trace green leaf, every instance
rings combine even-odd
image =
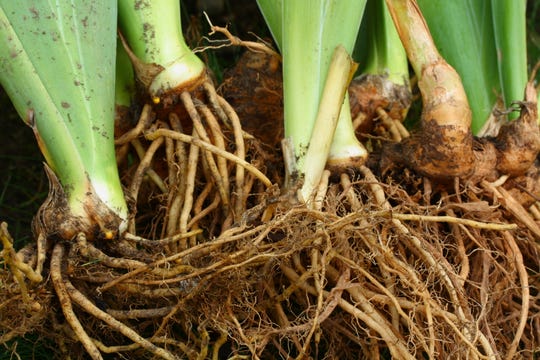
[[[0,81],[23,119],[34,128],[41,149],[48,163],[59,178],[66,195],[72,212],[77,216],[88,217],[89,208],[87,192],[92,191],[112,211],[122,219],[127,219],[127,210],[116,166],[114,146],[114,93],[116,38],[116,2],[106,1],[63,1],[57,2],[24,0],[20,1],[0,0]]]
[[[129,45],[136,59],[132,58],[137,76],[141,82],[145,85],[150,96],[157,102],[160,98],[180,92],[199,83],[204,77],[205,64],[191,51],[185,42],[182,32],[180,12],[180,2],[176,0],[144,1],[133,0],[118,0],[119,12],[119,26]]]
[[[324,132],[314,132],[314,125],[320,110],[321,99],[333,53],[338,46],[342,46],[347,53],[351,54],[356,40],[366,1],[338,0],[286,1],[258,0],[259,6],[282,54],[283,60],[285,136],[292,145],[296,162],[293,171],[298,178],[317,179],[318,175],[308,174],[308,172],[319,173],[318,169],[324,168],[325,162],[329,161],[332,166],[350,165],[350,161],[363,162],[367,156],[367,152],[356,138],[353,130],[348,97],[346,96],[340,111],[337,127],[332,128],[328,126]],[[314,143],[331,144],[330,148],[321,148],[317,149],[321,156],[313,157],[313,162],[305,158],[311,143],[317,137],[327,137],[333,141],[322,141],[318,139]],[[303,194],[310,194],[311,190],[304,189]],[[336,91],[334,96],[338,97],[340,92]],[[310,186],[318,181],[313,179]]]
[[[527,54],[526,31],[526,0],[492,0],[492,16],[496,48],[498,68],[501,85],[504,104],[507,109],[514,102],[523,100],[525,88],[527,83]],[[519,111],[514,111],[508,115],[512,119],[519,117]]]
[[[527,78],[525,31],[525,0],[461,0],[457,1],[437,0],[417,0],[426,20],[434,40],[441,54],[460,75],[473,113],[472,130],[477,134],[489,117],[496,104],[497,98],[502,93],[506,108],[512,101],[522,100]]]

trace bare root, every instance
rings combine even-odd
[[[291,203],[261,170],[267,163],[266,155],[243,130],[234,111],[209,83],[202,86],[202,98],[184,92],[180,97],[181,112],[163,115],[146,106],[136,127],[117,141],[128,153],[130,161],[124,176],[135,215],[126,234],[119,239],[90,239],[82,233],[65,242],[39,237],[37,247],[15,253],[6,227],[2,225],[3,259],[10,271],[0,270],[0,281],[9,285],[0,302],[0,311],[9,315],[9,321],[27,321],[26,329],[43,322],[50,311],[61,346],[67,354],[84,349],[93,360],[115,352],[124,357],[189,358],[335,358],[346,359],[391,357],[401,359],[434,358],[505,359],[534,357],[540,343],[538,280],[538,204],[524,206],[508,188],[508,176],[476,186],[455,180],[452,191],[405,172],[397,185],[392,178],[382,179],[366,166],[336,178],[325,172],[311,209]],[[397,140],[407,136],[392,119],[381,119]],[[43,309],[26,316],[32,310],[15,311],[22,300],[26,304],[39,303]],[[6,326],[0,341],[6,341],[19,334]],[[51,294],[45,297],[39,287],[54,289],[56,307],[51,306]],[[50,275],[52,287],[37,275]],[[382,118],[388,115],[382,109],[377,114]],[[10,325],[0,317],[1,326]]]

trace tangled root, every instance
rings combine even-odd
[[[204,235],[206,228],[153,241],[129,233],[123,240],[133,253],[119,256],[121,246],[88,243],[82,235],[69,244],[56,243],[52,255],[50,273],[72,337],[82,344],[93,358],[100,359],[102,353],[124,352],[126,356],[140,357],[150,353],[159,358],[307,358],[377,358],[390,355],[394,358],[533,358],[539,347],[538,245],[529,229],[520,223],[526,220],[509,215],[515,211],[500,203],[494,190],[501,191],[503,185],[484,183],[485,190],[463,186],[455,194],[441,193],[435,201],[428,182],[424,183],[422,197],[408,195],[400,186],[380,183],[368,168],[363,168],[359,177],[341,176],[339,182],[324,187],[325,196],[318,209],[292,206],[279,201],[270,221],[260,223],[265,213],[257,210],[250,223],[242,222],[223,231],[214,238],[181,247],[184,239]],[[266,208],[277,201],[268,195],[264,201]],[[509,218],[521,224],[508,223]]]
[[[192,126],[191,134],[185,132],[185,123],[174,113],[169,113],[167,121],[161,119],[155,120],[150,106],[146,105],[136,127],[115,141],[122,148],[128,143],[132,144],[140,159],[131,179],[128,194],[136,203],[140,194],[144,178],[148,177],[154,185],[167,199],[160,237],[168,237],[179,232],[184,234],[193,228],[199,228],[196,220],[219,208],[222,216],[214,217],[215,223],[220,225],[222,231],[241,219],[247,208],[248,197],[251,192],[263,192],[273,184],[259,169],[264,169],[264,159],[247,157],[245,142],[254,139],[243,131],[238,117],[230,105],[215,92],[212,84],[206,82],[203,86],[208,105],[185,91],[180,96],[181,103],[189,119],[188,125]],[[135,224],[140,223],[134,218],[129,227],[129,233],[136,234]],[[152,161],[160,166],[163,174],[158,174],[156,169],[152,169]],[[142,133],[149,142],[145,149],[140,138]],[[165,158],[155,158],[160,150],[165,153]],[[186,248],[188,241],[182,240],[179,248]],[[199,184],[205,184],[202,190],[198,188]],[[208,202],[210,207],[202,208]],[[234,179],[234,183],[230,185],[230,179]],[[124,157],[129,153],[123,150]]]
[[[278,177],[270,171],[273,160],[242,128],[232,108],[206,83],[202,101],[185,92],[179,98],[193,128],[187,128],[179,113],[157,116],[149,105],[143,109],[137,126],[117,139],[118,156],[134,215],[127,233],[117,240],[90,241],[82,234],[67,242],[40,238],[36,246],[14,253],[6,226],[2,226],[3,257],[9,271],[1,270],[0,343],[32,330],[55,338],[61,351],[72,356],[84,351],[95,360],[113,352],[129,358],[254,358],[391,358],[402,359],[431,358],[511,359],[535,357],[540,350],[539,246],[538,209],[534,203],[527,211],[515,196],[515,188],[530,196],[531,191],[520,185],[485,181],[476,186],[456,182],[453,191],[434,189],[429,181],[407,174],[382,179],[365,167],[334,179],[326,172],[313,209],[293,204],[272,185]],[[44,251],[51,260],[44,266]]]

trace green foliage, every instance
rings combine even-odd
[[[56,173],[66,193],[71,212],[76,216],[87,219],[89,208],[88,193],[92,192],[111,211],[123,219],[127,218],[127,209],[117,171],[114,147],[114,81],[116,42],[116,5],[107,1],[89,3],[82,1],[53,4],[43,2],[2,0],[0,6],[0,81],[13,103],[18,113],[35,131],[40,149],[49,165]]]
[[[417,0],[438,49],[447,62],[457,70],[461,77],[473,115],[472,122],[472,131],[477,134],[489,117],[499,97],[504,98],[504,108],[510,107],[512,102],[522,100],[527,78],[525,31],[525,0],[463,0],[457,1],[435,0]]]

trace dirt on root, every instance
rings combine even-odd
[[[312,210],[267,196],[260,197],[262,202],[276,207],[272,220],[261,222],[262,213],[252,207],[252,221],[215,234],[206,233],[195,245],[178,252],[158,241],[152,243],[133,238],[124,240],[137,245],[129,257],[119,244],[74,242],[64,245],[68,253],[62,275],[91,302],[156,345],[180,357],[194,358],[242,356],[261,359],[298,357],[355,359],[362,358],[454,358],[492,356],[533,359],[539,348],[538,290],[539,246],[535,236],[495,193],[512,184],[478,187],[456,184],[457,192],[443,190],[413,175],[377,180],[366,167],[361,176],[343,175],[340,181],[329,186],[322,209]],[[81,345],[73,339],[47,283],[31,290],[32,299],[41,305],[41,310],[22,311],[20,293],[7,271],[2,271],[2,282],[13,284],[2,292],[2,312],[11,316],[2,318],[3,336],[9,331],[41,330],[50,336],[53,326],[61,349],[72,355],[82,353]],[[75,313],[91,338],[103,344],[102,349],[121,352],[129,358],[146,358],[149,352],[133,345],[114,328],[75,307]],[[147,264],[133,268],[112,266],[109,257],[141,261]]]
[[[381,148],[390,141],[377,122],[377,135],[367,134],[373,152],[367,166],[328,176],[321,189],[325,199],[311,210],[295,203],[290,195],[279,190],[284,171],[278,146],[283,131],[274,123],[281,123],[280,82],[276,81],[273,63],[257,57],[240,61],[249,77],[239,77],[238,69],[231,72],[240,85],[225,80],[220,92],[234,107],[239,116],[228,113],[222,118],[210,92],[202,90],[192,107],[188,98],[178,104],[178,115],[167,116],[161,109],[146,107],[150,119],[146,134],[167,128],[176,129],[149,140],[141,131],[118,146],[123,182],[133,202],[136,216],[129,233],[120,239],[90,241],[81,235],[68,242],[41,238],[18,253],[22,262],[36,268],[37,242],[47,250],[41,282],[16,281],[13,261],[0,268],[0,343],[32,332],[56,342],[56,358],[83,358],[88,351],[64,311],[70,307],[92,345],[107,358],[155,358],[354,359],[479,358],[534,359],[540,354],[540,253],[539,161],[519,173],[488,180],[439,182],[422,177],[404,166],[379,167]],[[196,116],[207,129],[209,124],[218,125],[207,132],[209,143],[234,156],[230,157],[193,145],[195,134],[191,127],[178,130],[183,118]],[[244,160],[263,172],[272,186],[239,161]],[[141,161],[140,149],[149,161]],[[0,236],[9,237],[3,228]]]
[[[239,120],[211,90],[206,89],[196,105],[184,96],[182,104],[193,121],[216,122],[220,131],[210,130],[206,141],[234,156],[225,159],[214,149],[199,150],[191,133],[159,131],[158,127],[174,129],[179,119],[146,109],[151,126],[135,137],[141,144],[130,141],[117,145],[132,149],[139,145],[150,161],[134,161],[123,170],[126,189],[137,205],[135,225],[122,239],[89,241],[82,235],[68,242],[43,239],[47,257],[41,282],[22,281],[28,288],[28,300],[13,276],[13,262],[0,271],[3,288],[0,297],[2,341],[33,331],[58,343],[58,357],[81,356],[93,346],[100,352],[132,358],[338,358],[342,359],[375,358],[535,358],[540,348],[539,242],[538,163],[534,163],[523,175],[492,181],[437,183],[398,166],[382,174],[378,165],[362,167],[342,174],[329,175],[321,188],[324,200],[311,209],[294,203],[291,196],[272,184],[280,184],[281,159],[274,151],[274,146],[238,129]],[[36,267],[36,244],[21,252],[24,262]],[[247,160],[273,179],[268,182],[237,160]],[[73,317],[79,322],[87,337],[73,333]],[[236,125],[222,121],[216,103]]]

